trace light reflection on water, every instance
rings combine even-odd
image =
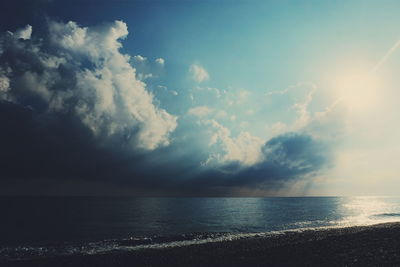
[[[62,255],[105,253],[118,250],[127,251],[144,248],[158,248],[190,245],[211,242],[226,241],[255,236],[268,236],[270,232],[316,228],[351,226],[400,221],[400,198],[396,197],[297,197],[293,198],[0,198],[0,209],[4,218],[0,222],[0,259],[24,259]]]
[[[393,222],[400,221],[400,212],[398,200],[397,198],[369,196],[368,196],[366,197],[358,197],[344,198],[343,203],[340,208],[343,210],[339,211],[345,215],[341,221],[339,221],[339,225],[344,225],[348,226],[357,225],[366,225],[389,222]]]
[[[106,198],[98,197],[86,198],[82,197],[72,198],[61,198],[0,198],[0,207],[4,220],[0,220],[0,242],[4,244],[37,241],[43,242],[85,240],[100,240],[117,238],[140,237],[159,235],[178,235],[188,233],[211,232],[248,233],[278,231],[282,230],[306,228],[348,226],[400,221],[400,197],[304,197],[282,198]]]

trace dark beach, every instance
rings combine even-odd
[[[70,256],[9,262],[1,262],[0,266],[130,266],[400,266],[400,223],[387,223],[369,226],[314,230],[308,230],[301,232],[287,232],[283,234],[276,234],[266,237],[255,237],[236,240],[160,249],[146,249],[123,253],[119,252],[104,254],[80,256]]]

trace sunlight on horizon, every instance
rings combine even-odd
[[[380,223],[394,222],[399,220],[399,215],[396,210],[394,205],[392,205],[386,201],[383,201],[382,197],[368,196],[364,197],[357,197],[346,199],[349,202],[345,202],[342,207],[344,209],[345,213],[349,213],[349,216],[344,219],[340,224],[343,225],[353,226],[354,225],[368,225]]]

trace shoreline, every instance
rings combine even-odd
[[[81,255],[61,256],[50,258],[0,262],[0,266],[350,266],[387,266],[400,265],[400,222],[394,222],[365,226],[357,226],[337,228],[328,228],[287,232],[230,240],[211,242],[174,247],[144,249],[129,251],[119,251],[93,255]]]

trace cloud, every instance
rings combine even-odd
[[[217,118],[221,119],[227,117],[228,115],[228,113],[224,110],[219,110],[216,114],[216,118]]]
[[[193,115],[199,117],[199,118],[204,117],[210,114],[214,111],[213,109],[207,106],[198,106],[193,108],[192,108],[188,110],[188,113],[189,115]]]
[[[242,89],[238,91],[238,95],[237,93],[239,99],[242,100],[246,98],[251,94],[250,91],[243,89]]]
[[[33,31],[29,39],[15,38],[16,34],[6,33],[0,36],[0,159],[3,165],[0,176],[26,180],[45,179],[55,184],[61,179],[103,182],[145,192],[162,192],[159,194],[207,195],[236,194],[237,187],[267,189],[281,184],[311,176],[329,165],[331,151],[323,138],[325,126],[336,120],[335,107],[317,113],[308,112],[309,98],[295,106],[298,117],[307,122],[296,133],[282,134],[267,141],[253,135],[245,124],[238,133],[215,120],[224,118],[228,125],[234,123],[236,117],[223,110],[220,106],[207,103],[187,110],[188,116],[176,117],[159,106],[158,101],[149,91],[146,83],[139,79],[138,69],[131,65],[147,59],[142,56],[135,56],[132,61],[130,56],[121,52],[124,40],[129,35],[127,25],[121,21],[86,27],[81,26],[74,22],[65,23],[49,21],[46,32]],[[216,88],[205,88],[203,92],[216,94],[215,99],[225,98],[226,92]],[[248,91],[243,90],[233,95],[237,98],[250,100]],[[198,83],[209,78],[207,72],[200,67],[205,72],[199,71]],[[159,88],[176,95],[175,91],[154,84],[154,88]]]
[[[279,135],[285,132],[287,132],[288,127],[285,123],[281,122],[277,122],[273,124],[269,127],[268,127],[272,132],[272,133],[274,136]]]
[[[151,73],[146,74],[142,73],[138,73],[137,76],[138,79],[143,81],[144,80],[151,79],[149,78],[154,78],[154,75]]]
[[[285,95],[289,90],[289,88],[286,88],[282,90],[271,91],[266,93],[266,96],[279,95]]]
[[[214,118],[219,119],[223,119],[228,117],[228,113],[224,110],[218,110],[214,108],[212,108],[208,106],[195,106],[197,107],[190,108],[187,113],[189,115],[195,116],[199,118],[211,117]]]
[[[165,60],[162,58],[158,58],[154,61],[157,63],[161,65],[164,65],[165,64]]]
[[[214,187],[227,186],[231,188],[239,187],[248,188],[256,188],[265,192],[286,187],[288,183],[312,177],[324,170],[331,167],[332,159],[332,152],[326,144],[306,134],[291,133],[287,133],[271,139],[261,146],[261,159],[254,164],[245,167],[241,166],[239,162],[232,161],[220,167],[220,179],[214,180],[217,173],[213,172],[204,175],[211,178],[204,178],[203,183],[208,183]]]
[[[133,57],[134,60],[138,62],[143,62],[147,60],[147,58],[140,55],[137,55]]]
[[[0,93],[4,93],[8,91],[9,89],[10,84],[9,79],[8,77],[4,76],[0,76]]]
[[[330,155],[327,147],[321,142],[308,135],[293,133],[287,133],[289,134],[284,134],[271,139],[265,144],[262,150],[266,161],[262,163],[259,167],[264,167],[271,164],[278,166],[283,176],[285,173],[289,173],[291,177],[294,175],[309,174],[320,169],[321,166],[326,163]]]
[[[193,80],[199,83],[206,81],[209,79],[209,75],[207,71],[201,66],[197,64],[192,64],[189,69],[189,72]]]
[[[291,85],[281,90],[270,91],[265,94],[266,96],[281,95],[285,95],[291,91],[298,88],[311,88],[316,89],[316,87],[314,83],[308,82],[298,82],[297,84]]]
[[[299,129],[306,126],[310,121],[311,117],[311,116],[308,110],[308,106],[309,106],[313,99],[313,95],[315,94],[315,88],[312,88],[307,94],[304,101],[302,102],[296,103],[292,106],[296,111],[298,115],[298,117],[295,122],[293,126],[294,129]]]
[[[26,40],[27,40],[31,38],[32,31],[32,27],[31,25],[27,25],[23,28],[18,30],[13,34],[15,38]]]
[[[349,131],[349,124],[348,115],[346,109],[340,105],[340,101],[336,101],[327,107],[322,111],[313,113],[308,123],[302,129],[303,131],[308,133],[316,138],[329,141],[337,142],[343,138]]]
[[[296,117],[293,123],[284,123],[280,121],[274,123],[267,128],[271,131],[272,135],[282,134],[290,132],[298,132],[305,133],[319,139],[324,139],[329,142],[342,137],[346,132],[348,127],[345,108],[341,105],[339,100],[337,100],[325,108],[321,111],[312,111],[310,107],[318,91],[316,86],[311,83],[300,83],[286,88],[289,89],[286,93],[294,92],[293,89],[301,87],[303,89],[307,89],[307,91],[301,96],[299,100],[291,106],[290,110],[294,110]]]
[[[205,170],[197,175],[198,177],[180,185],[189,194],[215,196],[248,196],[285,195],[289,191],[293,193],[306,190],[304,187],[313,181],[314,177],[331,168],[332,164],[332,152],[329,145],[306,134],[294,133],[288,133],[277,136],[260,145],[261,158],[255,164],[245,165],[241,162],[236,160],[226,161],[215,166],[215,168],[209,168],[217,158],[210,158],[204,164]],[[240,139],[248,140],[249,136],[245,137],[245,133]],[[292,191],[292,186],[297,187]]]
[[[72,114],[76,117],[97,136],[106,139],[113,139],[120,136],[124,136],[125,141],[137,149],[152,150],[169,144],[169,135],[177,126],[176,117],[155,105],[152,96],[146,89],[146,84],[137,78],[135,69],[129,63],[130,57],[118,51],[122,46],[121,40],[128,35],[127,25],[122,20],[91,27],[82,27],[73,22],[63,23],[51,21],[48,25],[48,35],[33,38],[26,43],[3,35],[1,60],[2,66],[10,69],[7,97],[15,103],[31,107],[44,112],[55,112]],[[4,88],[8,81],[3,78]]]
[[[208,159],[203,164],[225,164],[233,162],[237,162],[244,166],[250,166],[262,160],[261,148],[264,143],[262,139],[252,135],[248,132],[241,132],[236,138],[232,138],[230,130],[214,120],[204,120],[202,123],[212,128],[212,133],[209,145],[212,147],[216,147],[216,152],[211,153]]]

